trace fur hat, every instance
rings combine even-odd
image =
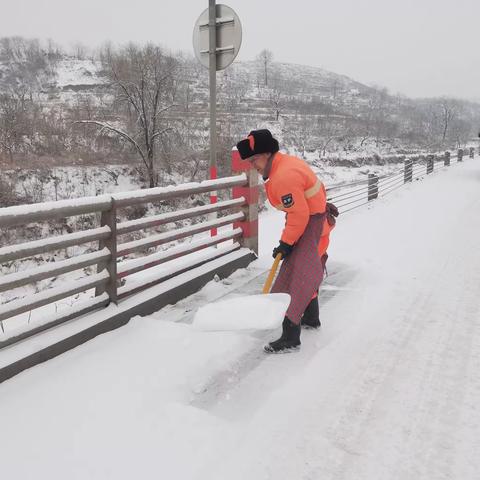
[[[279,149],[279,144],[268,129],[262,129],[260,130],[255,130],[251,131],[247,138],[237,143],[237,148],[240,154],[241,158],[245,160],[254,155],[264,153],[276,153]]]

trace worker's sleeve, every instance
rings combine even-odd
[[[305,231],[309,220],[310,214],[309,208],[305,196],[303,181],[302,177],[293,171],[289,179],[283,179],[278,182],[275,187],[275,197],[280,200],[282,208],[286,213],[286,222],[285,227],[282,233],[281,240],[286,243],[292,245],[296,243]]]

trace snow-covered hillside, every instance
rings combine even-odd
[[[454,149],[464,146],[476,133],[480,117],[480,106],[476,103],[443,98],[414,100],[391,94],[385,89],[364,85],[346,76],[315,67],[270,61],[264,65],[257,61],[236,62],[217,75],[218,135],[220,149],[228,148],[249,131],[256,128],[276,129],[285,149],[295,148],[302,152],[315,152],[318,158],[342,158],[346,155],[379,155],[400,154],[435,148]],[[38,41],[19,38],[0,40],[0,167],[8,168],[17,163],[32,165],[59,165],[112,163],[129,161],[141,163],[137,152],[108,129],[83,123],[87,120],[100,121],[126,130],[138,140],[144,138],[131,109],[135,110],[117,83],[124,80],[130,85],[136,84],[131,71],[113,72],[105,49],[89,56],[79,51],[75,57]],[[158,154],[157,169],[165,168],[168,159],[168,172],[196,155],[205,155],[207,142],[209,89],[207,70],[187,54],[177,54],[169,59],[175,65],[171,85],[162,87],[163,100],[161,121],[163,128],[175,133],[174,137],[156,147],[167,151]],[[116,55],[128,55],[128,50],[111,46]],[[135,51],[139,56],[143,47],[138,47]],[[165,55],[160,47],[158,55]]]
[[[480,301],[480,258],[476,252],[480,240],[479,193],[480,165],[477,158],[408,185],[366,208],[341,216],[332,237],[328,277],[320,294],[322,330],[303,332],[300,353],[267,357],[260,348],[279,332],[198,332],[190,327],[193,311],[201,304],[229,295],[257,293],[272,261],[270,254],[284,222],[281,212],[268,211],[260,217],[260,260],[223,282],[212,282],[196,295],[146,318],[135,318],[127,325],[0,385],[1,466],[4,477],[11,479],[118,479],[167,477],[181,480],[252,479],[399,480],[478,479],[480,440]],[[241,322],[243,312],[230,312]]]

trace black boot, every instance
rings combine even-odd
[[[317,296],[311,300],[304,313],[301,321],[301,325],[308,329],[308,328],[313,329],[318,329],[321,325],[319,318],[319,311],[318,296]]]
[[[301,326],[293,323],[285,316],[282,326],[282,333],[281,337],[277,340],[270,343],[264,347],[265,352],[270,353],[285,353],[299,349],[301,343],[300,338]]]

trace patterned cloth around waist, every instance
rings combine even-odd
[[[322,232],[325,217],[326,213],[312,215],[303,234],[295,245],[292,251],[282,263],[279,274],[275,281],[270,293],[288,293],[291,297],[291,301],[288,309],[285,315],[294,323],[299,324],[303,313],[311,300],[313,295],[318,289],[323,279],[323,268],[321,259],[318,253],[318,246]]]

